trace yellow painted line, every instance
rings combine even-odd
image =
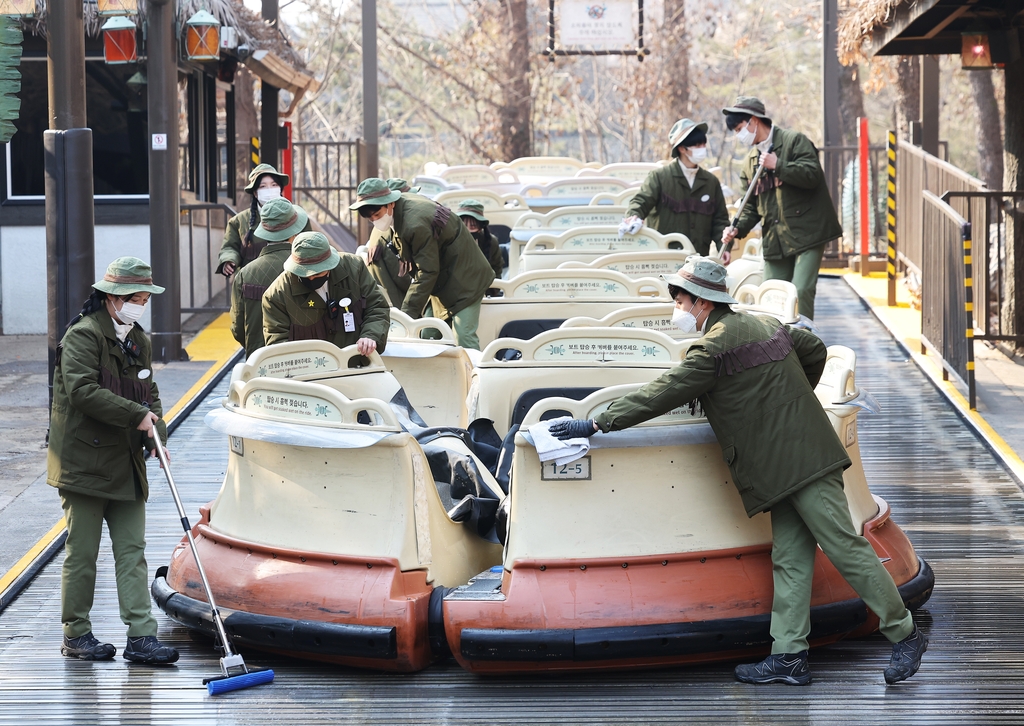
[[[164,415],[164,420],[168,421],[174,418],[235,354],[240,347],[230,334],[230,316],[225,312],[204,328],[186,348],[191,360],[211,361],[210,367],[196,382]],[[0,593],[4,592],[64,530],[66,525],[63,517],[59,522],[45,535],[6,573],[0,579]]]
[[[6,573],[0,579],[0,593],[4,592],[35,560],[55,539],[61,535],[66,527],[65,519],[63,517]]]

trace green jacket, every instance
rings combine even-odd
[[[645,220],[646,225],[663,234],[682,233],[690,239],[699,254],[707,255],[712,241],[720,243],[723,231],[729,224],[728,212],[721,184],[715,176],[703,168],[698,168],[692,190],[676,160],[649,173],[640,189],[629,204],[626,216],[636,216]]]
[[[804,134],[774,126],[772,151],[778,156],[776,170],[763,172],[753,196],[741,212],[738,226],[739,238],[746,236],[758,222],[762,222],[762,246],[764,259],[775,260],[792,256],[841,236],[842,231],[814,145]],[[756,170],[760,153],[756,147],[752,147],[741,169],[741,183],[745,192]]]
[[[144,455],[144,433],[135,429],[150,410],[160,418],[163,412],[158,390],[152,374],[151,344],[143,329],[137,323],[126,337],[139,347],[139,357],[133,358],[122,349],[108,312],[101,310],[82,318],[68,329],[61,343],[54,372],[47,464],[47,483],[60,489],[107,499],[135,501],[137,481],[144,499],[148,499],[148,485]],[[162,420],[156,424],[162,441],[166,441],[166,428]]]
[[[246,245],[244,239],[250,227],[250,209],[245,209],[228,220],[219,254],[218,265],[216,272],[220,274],[225,263],[230,262],[238,269],[256,259],[262,250],[266,246],[267,242],[254,235],[252,244]],[[311,222],[307,222],[302,232],[311,231]]]
[[[385,234],[374,228],[367,246],[369,251],[374,251],[374,261],[368,264],[370,273],[379,285],[383,286],[392,307],[401,308],[406,294],[412,281],[409,275],[399,276],[399,269],[400,259],[390,244],[390,233]]]
[[[245,349],[246,357],[250,356],[254,351],[264,346],[262,302],[263,294],[282,272],[284,261],[289,257],[291,248],[288,242],[267,244],[253,262],[238,270],[233,277],[231,305],[231,331],[233,336]]]
[[[402,311],[414,318],[420,318],[429,299],[432,304],[434,316],[443,318],[450,317],[482,299],[494,278],[493,270],[472,235],[454,212],[420,195],[405,193],[394,205],[393,238],[400,257],[413,265],[413,278],[401,307]]]
[[[342,253],[340,262],[330,273],[327,284],[328,301],[339,301],[347,296],[352,302],[347,309],[354,314],[355,330],[351,332],[344,331],[343,310],[333,319],[328,315],[327,304],[318,292],[307,289],[298,276],[286,271],[276,278],[264,294],[262,304],[264,341],[267,345],[294,340],[320,339],[332,342],[339,347],[347,347],[363,337],[375,340],[379,354],[384,351],[390,326],[389,305],[361,259],[352,254]]]
[[[489,238],[486,244],[482,243],[477,243],[487,260],[494,273],[495,278],[500,279],[504,268],[504,260],[498,238],[494,234],[489,234]]]
[[[650,383],[612,404],[596,421],[603,432],[624,429],[695,401],[699,402],[722,447],[723,454],[749,517],[761,512],[829,472],[852,464],[813,390],[824,369],[827,353],[825,345],[810,332],[784,327],[776,320],[717,307],[709,316],[705,334],[690,347],[683,361]]]

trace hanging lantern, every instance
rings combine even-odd
[[[962,48],[961,53],[962,69],[969,70],[991,70],[993,65],[988,33],[982,30],[974,30],[962,33]]]
[[[132,15],[138,13],[137,0],[97,0],[97,9],[98,15],[103,16]]]
[[[220,22],[209,12],[201,10],[189,18],[186,22],[187,29],[186,36],[186,53],[188,58],[195,61],[214,60],[219,60],[219,32]]]
[[[136,26],[130,19],[124,16],[115,16],[108,19],[101,28],[104,40],[104,59],[107,64],[124,64],[137,62]]]
[[[0,15],[4,16],[21,17],[29,17],[34,15],[36,11],[36,0],[0,0]]]

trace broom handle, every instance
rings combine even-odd
[[[734,229],[738,227],[740,217],[749,200],[752,195],[757,182],[764,169],[763,161],[757,168],[744,196],[730,225]],[[772,153],[772,147],[770,146],[766,154]]]
[[[193,556],[210,604],[214,621],[220,637],[226,656],[231,656],[235,653],[232,648],[216,604],[213,592],[208,580],[205,570],[202,566],[190,525],[171,473],[165,451],[158,432],[153,431],[153,438],[158,457],[161,464],[170,489],[186,536],[189,542]]]

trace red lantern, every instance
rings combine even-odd
[[[130,19],[124,16],[115,16],[107,20],[101,28],[104,39],[104,58],[107,64],[122,64],[133,63],[137,61],[136,26]]]
[[[186,55],[191,60],[218,60],[220,51],[219,34],[220,23],[215,16],[205,10],[201,10],[186,20]]]
[[[962,69],[969,70],[989,70],[994,68],[988,34],[985,30],[975,30],[962,33],[962,49],[961,53]]]

